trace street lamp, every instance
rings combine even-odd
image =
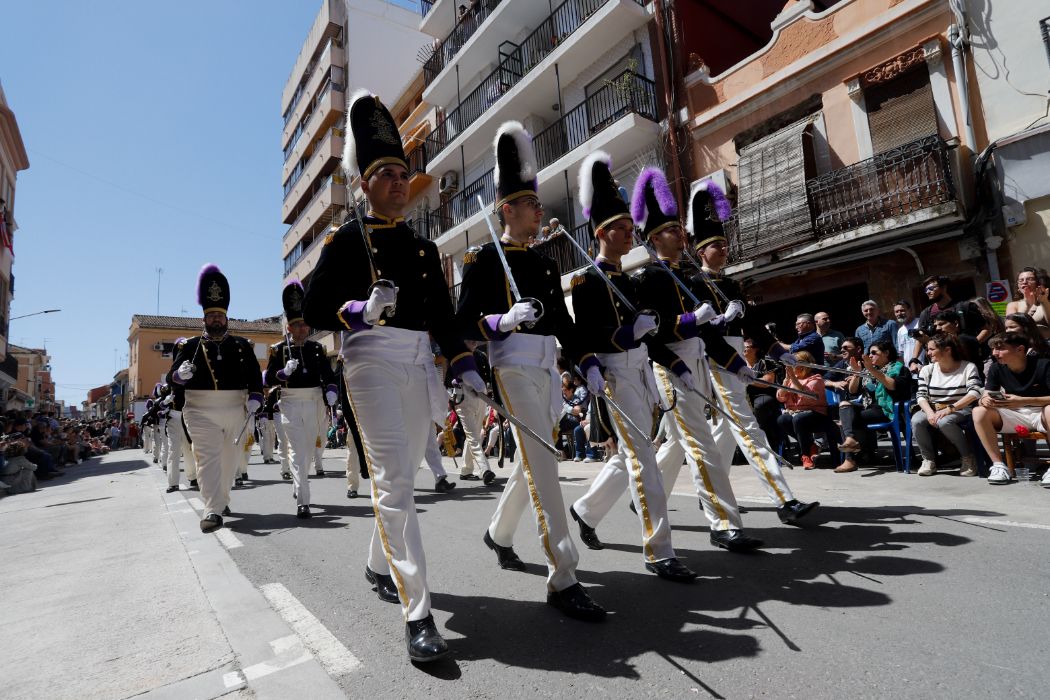
[[[22,315],[12,318],[8,320],[15,320],[32,316],[51,313],[60,312],[62,309],[50,309]]]

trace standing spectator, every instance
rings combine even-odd
[[[820,452],[813,438],[813,433],[823,431],[828,425],[824,378],[811,369],[803,366],[785,366],[785,381],[788,386],[815,394],[814,398],[780,389],[776,393],[776,399],[784,404],[784,412],[777,418],[777,425],[785,437],[791,435],[798,440],[802,466],[808,470],[814,468],[813,457]],[[802,351],[795,353],[796,360],[813,364],[816,360],[809,353]]]
[[[917,365],[921,365],[919,358],[922,348],[914,332],[918,327],[918,320],[913,311],[912,305],[906,300],[902,299],[895,302],[893,309],[894,317],[898,325],[895,344],[899,357],[909,368],[913,374],[917,372],[919,367],[912,367],[913,361]]]
[[[951,298],[948,288],[948,277],[931,275],[924,279],[923,283],[925,292],[931,304],[922,310],[919,316],[918,328],[924,331],[930,327],[936,314],[946,310],[954,310],[960,315],[962,331],[970,335],[976,336],[983,327],[984,323],[980,315],[972,303],[965,301],[955,301]],[[929,339],[923,337],[919,340],[924,343]]]
[[[1020,296],[1019,300],[1009,302],[1006,309],[1006,314],[1019,313],[1024,313],[1030,316],[1038,327],[1043,338],[1050,338],[1050,301],[1048,301],[1048,287],[1050,287],[1050,278],[1045,270],[1032,267],[1024,267],[1018,275],[1017,282],[1017,289]]]
[[[975,476],[977,472],[975,461],[969,442],[960,425],[970,417],[971,407],[981,396],[981,387],[976,365],[963,359],[958,339],[949,335],[939,334],[928,341],[926,351],[932,363],[923,367],[919,374],[917,402],[920,409],[911,417],[912,427],[922,458],[922,464],[918,472],[919,476],[933,476],[937,471],[934,434],[937,430],[955,447],[961,458],[960,476]]]
[[[869,299],[862,303],[861,310],[866,322],[857,327],[855,334],[862,342],[863,346],[869,348],[878,343],[886,341],[896,344],[897,321],[883,318],[877,302]]]
[[[988,342],[990,338],[1003,332],[1005,328],[1003,320],[991,305],[988,299],[981,297],[977,297],[972,300],[973,305],[980,314],[985,324],[983,329],[975,336],[979,346],[981,360],[982,376],[986,376],[992,363],[991,352]]]
[[[1013,313],[1006,316],[1004,323],[1004,332],[1021,333],[1029,339],[1028,354],[1040,357],[1050,357],[1050,346],[1042,335],[1034,320],[1025,313]]]
[[[838,447],[844,455],[844,462],[835,469],[835,473],[845,473],[854,471],[858,468],[853,456],[862,450],[862,438],[868,438],[871,432],[866,429],[867,424],[884,422],[894,415],[894,403],[901,397],[910,395],[910,375],[905,371],[903,363],[899,361],[892,341],[881,341],[870,347],[868,355],[862,358],[863,367],[873,376],[874,380],[864,380],[864,390],[873,400],[872,406],[864,408],[852,403],[839,403],[839,413],[844,441]],[[850,376],[850,391],[855,394],[861,382],[861,376]]]
[[[1003,460],[999,448],[998,433],[1005,433],[1037,431],[1046,432],[1050,422],[1050,360],[1028,355],[1029,339],[1022,334],[1008,332],[993,337],[990,342],[996,362],[992,367],[986,385],[986,390],[973,414],[975,429],[988,456],[993,461],[987,481],[993,485],[1008,484],[1013,477]],[[1050,489],[1050,469],[1042,480],[1042,485]]]
[[[824,353],[824,343],[821,337],[817,332],[813,314],[804,313],[797,316],[795,326],[798,337],[790,346],[790,353],[797,353],[803,351],[808,352],[812,358],[823,357]]]
[[[832,329],[830,315],[826,312],[819,312],[813,316],[817,332],[821,337],[824,344],[824,351],[822,363],[830,365],[839,360],[841,343],[845,338],[844,334],[836,330]]]

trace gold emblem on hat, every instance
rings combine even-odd
[[[216,281],[213,281],[211,285],[208,289],[208,300],[213,302],[217,302],[222,300],[222,290],[220,286]]]

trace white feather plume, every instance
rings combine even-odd
[[[694,213],[693,200],[697,193],[701,191],[712,192],[712,200],[720,195],[724,200],[724,195],[718,185],[710,179],[706,179],[695,184],[691,189],[687,211],[686,230],[689,234],[693,234],[695,230],[694,227]]]
[[[344,147],[342,157],[342,166],[347,175],[351,178],[360,176],[356,155],[356,142],[350,121],[353,105],[360,99],[373,97],[373,93],[365,88],[359,88],[352,93],[348,99],[346,113],[346,127],[344,131]]]
[[[578,198],[583,212],[589,218],[593,201],[594,191],[592,173],[594,165],[598,162],[604,162],[611,171],[612,165],[611,157],[606,151],[595,151],[584,160],[578,172]]]
[[[520,169],[518,176],[521,180],[527,183],[535,179],[538,173],[537,163],[531,137],[519,121],[507,121],[500,126],[493,142],[493,151],[497,152],[499,141],[505,134],[511,136],[515,140],[520,162]],[[499,160],[497,155],[494,173],[494,182],[499,183],[501,179]]]

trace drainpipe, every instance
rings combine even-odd
[[[975,153],[977,144],[972,124],[971,110],[968,89],[968,77],[964,61],[964,49],[966,45],[966,41],[958,24],[952,24],[949,28],[949,42],[952,48],[952,61],[959,91],[959,96],[965,119],[964,127],[967,146]]]
[[[677,118],[672,96],[675,77],[672,73],[672,63],[666,41],[665,31],[664,4],[663,0],[657,0],[653,3],[654,11],[654,17],[657,30],[657,48],[664,77],[664,97],[668,126],[668,142],[671,158],[672,185],[678,201],[683,202],[682,173],[678,155],[679,151],[677,133]]]

